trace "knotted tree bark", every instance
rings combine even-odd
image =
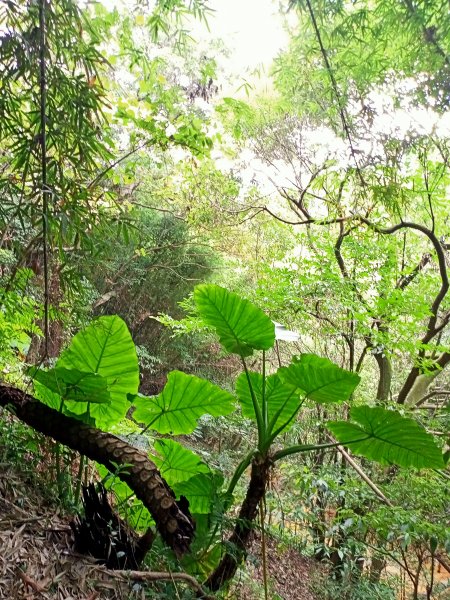
[[[117,476],[129,486],[148,509],[155,521],[158,530],[164,540],[173,550],[178,557],[186,553],[194,536],[195,524],[188,510],[183,504],[177,502],[174,493],[162,477],[156,466],[145,454],[113,435],[99,430],[73,418],[64,415],[46,406],[21,390],[0,384],[0,406],[8,406],[12,408],[17,417],[38,431],[100,463],[112,472],[117,472]]]

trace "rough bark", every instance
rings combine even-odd
[[[387,356],[382,353],[378,353],[374,355],[379,369],[379,376],[376,399],[379,401],[385,401],[389,400],[392,378],[392,368],[391,363]]]
[[[245,557],[250,536],[253,529],[253,523],[258,513],[259,503],[264,497],[268,481],[271,464],[269,457],[255,457],[252,463],[250,481],[245,498],[240,510],[236,524],[227,544],[229,548],[223,556],[219,564],[204,584],[213,591],[219,590],[225,583],[233,578],[239,565]]]
[[[194,535],[195,525],[188,510],[178,504],[172,490],[161,476],[156,466],[145,454],[113,435],[106,433],[60,413],[48,407],[22,391],[5,385],[0,385],[0,406],[11,406],[18,418],[40,432],[100,463],[112,472],[117,472],[117,476],[129,486],[150,512],[164,541],[171,547],[177,556],[181,556],[187,552]]]

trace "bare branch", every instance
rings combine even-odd
[[[95,570],[111,577],[119,579],[123,581],[130,581],[153,582],[162,581],[181,582],[187,584],[196,591],[196,596],[205,600],[212,600],[213,597],[204,591],[202,587],[194,577],[186,573],[174,572],[137,571],[131,570],[112,570],[100,567],[95,567]]]

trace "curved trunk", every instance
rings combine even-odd
[[[252,464],[250,481],[244,501],[241,507],[237,521],[232,534],[226,544],[232,548],[226,551],[217,567],[209,577],[205,584],[211,590],[216,591],[220,589],[225,583],[233,578],[239,565],[245,557],[250,535],[253,529],[253,522],[257,516],[259,504],[265,495],[271,464],[268,458],[257,457],[253,460]]]
[[[379,368],[379,377],[378,384],[377,393],[376,397],[377,401],[385,401],[389,400],[391,387],[392,377],[392,368],[391,363],[387,356],[381,353],[376,353],[374,356]]]
[[[132,489],[150,512],[164,541],[171,547],[177,556],[181,556],[187,552],[194,535],[195,525],[188,510],[178,504],[172,490],[161,476],[155,464],[142,452],[113,435],[106,433],[77,420],[64,415],[48,407],[22,391],[0,384],[0,406],[12,406],[17,417],[38,431],[98,462],[114,473]]]
[[[398,395],[397,403],[402,404],[406,404],[410,406],[414,406],[418,404],[426,394],[431,384],[434,380],[442,371],[450,361],[450,353],[444,351],[435,362],[436,368],[428,373],[421,373],[418,367],[413,367],[410,372],[403,386]]]

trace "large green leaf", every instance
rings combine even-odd
[[[313,354],[302,354],[299,359],[294,360],[290,366],[281,368],[278,371],[281,380],[285,383],[298,387],[308,398],[321,403],[341,402],[349,399],[354,390],[360,381],[360,377],[356,374],[343,369],[338,366],[329,360]]]
[[[196,475],[188,480],[173,485],[174,491],[178,497],[182,495],[188,499],[189,503],[189,509],[192,514],[210,514],[212,505],[218,486],[222,483],[223,479],[210,472],[211,473],[200,473]]]
[[[60,411],[63,402],[59,394],[52,391],[47,387],[35,380],[34,383],[34,396],[44,404],[55,410]]]
[[[269,350],[275,342],[275,327],[273,322],[257,307],[250,302],[241,298],[237,294],[230,292],[219,286],[203,284],[196,286],[194,293],[195,303],[202,319],[209,325],[215,328],[221,343],[227,351],[238,354],[243,357],[251,355],[255,349],[260,350]]]
[[[355,440],[361,440],[348,445],[354,453],[384,464],[396,464],[404,467],[427,468],[443,468],[444,464],[441,451],[435,443],[433,437],[429,434],[414,420],[402,416],[397,412],[378,407],[361,406],[352,408],[350,416],[356,423],[341,421],[327,423],[327,426],[340,443],[347,444]]]
[[[133,416],[137,422],[141,422],[160,433],[183,434],[191,433],[195,428],[200,417],[205,414],[216,416],[230,414],[234,409],[234,396],[208,381],[177,371],[172,371],[168,376],[167,384],[158,396],[150,397],[137,396],[133,402],[136,408]]]
[[[129,406],[127,399],[127,394],[136,394],[139,386],[139,372],[138,361],[134,344],[125,322],[119,316],[105,316],[97,319],[87,327],[76,334],[70,345],[63,353],[57,362],[56,367],[70,369],[88,373],[97,374],[106,379],[111,399],[111,404],[100,404],[92,405],[90,412],[91,416],[95,418],[98,425],[108,426],[124,417]],[[86,411],[86,405],[82,403],[72,403],[70,410],[77,413]]]
[[[293,421],[292,418],[300,407],[302,391],[296,387],[287,383],[282,383],[277,373],[266,378],[265,397],[267,405],[268,423],[271,431],[275,431],[286,424],[291,425]],[[241,373],[236,382],[236,390],[242,409],[243,415],[256,421],[256,419],[252,398],[247,378],[245,373]],[[249,372],[249,377],[256,400],[262,412],[262,401],[263,379],[261,374],[254,372]]]
[[[156,455],[151,455],[152,459],[159,468],[164,478],[174,491],[178,497],[182,495],[188,499],[190,511],[195,514],[209,514],[211,510],[211,505],[217,489],[222,485],[223,479],[219,474],[213,473],[198,455],[173,440],[167,439],[160,439],[155,442]]]
[[[111,399],[107,384],[107,380],[99,375],[94,373],[88,373],[82,372],[76,369],[67,369],[63,367],[57,367],[45,370],[33,367],[27,371],[31,377],[65,400],[72,400],[81,402],[100,403],[109,403]]]
[[[202,460],[198,455],[173,440],[167,439],[160,439],[155,442],[154,447],[157,454],[150,456],[153,460],[170,486],[190,479],[200,473],[209,473],[210,469]]]

